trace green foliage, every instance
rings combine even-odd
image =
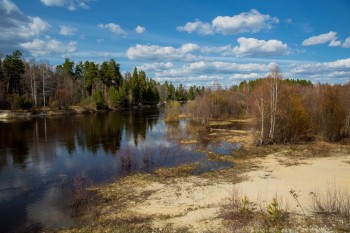
[[[109,90],[108,94],[109,102],[108,100],[109,104],[112,108],[121,108],[126,106],[127,104],[127,97],[125,89],[125,86],[120,87],[118,91],[114,86],[110,87]]]
[[[97,109],[101,109],[105,107],[105,103],[103,98],[103,94],[102,91],[98,90],[100,91],[97,91],[92,94],[92,98],[93,100],[96,105],[96,107]]]
[[[13,104],[12,108],[15,109],[31,109],[33,105],[32,101],[30,99],[27,95],[23,95],[21,96],[18,94],[17,94],[15,95],[14,96]]]
[[[11,93],[15,93],[22,94],[20,93],[21,87],[21,82],[20,84],[21,75],[24,74],[25,70],[24,64],[22,60],[22,56],[21,51],[17,50],[15,51],[14,51],[12,55],[7,55],[3,63],[3,68],[5,76],[5,78],[7,81],[7,92],[11,94]]]
[[[283,220],[284,216],[284,212],[282,208],[280,207],[278,202],[276,198],[273,198],[272,202],[268,205],[266,209],[268,214],[269,221],[275,226],[277,225]]]

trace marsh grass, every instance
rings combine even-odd
[[[159,168],[154,171],[154,174],[161,178],[180,177],[187,176],[195,174],[196,171],[198,167],[198,164],[196,163],[189,163],[191,164],[186,164],[180,165],[176,167],[172,168]]]

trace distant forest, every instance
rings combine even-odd
[[[20,51],[16,50],[11,55],[7,55],[4,59],[0,59],[0,109],[29,109],[35,107],[48,106],[52,108],[65,108],[72,105],[94,106],[99,109],[108,107],[113,109],[126,107],[159,103],[159,101],[167,101],[171,100],[180,101],[193,100],[198,95],[206,89],[202,87],[191,86],[188,90],[181,85],[176,87],[171,83],[166,82],[161,84],[148,77],[144,71],[138,71],[136,66],[132,73],[128,72],[123,76],[120,71],[120,65],[113,59],[105,61],[100,64],[88,61],[76,63],[66,58],[63,64],[53,67],[46,61],[42,61],[38,62],[34,59],[27,61],[23,59]]]
[[[22,53],[18,50],[0,60],[0,109],[27,109],[45,106],[57,109],[65,108],[72,105],[91,106],[95,108],[108,108],[116,109],[142,105],[155,104],[161,102],[178,101],[187,102],[184,111],[200,124],[206,124],[213,119],[223,119],[240,117],[253,118],[257,129],[257,144],[261,145],[272,143],[296,143],[320,139],[328,141],[338,141],[350,138],[350,83],[332,85],[319,83],[313,84],[309,81],[303,80],[283,79],[278,67],[273,68],[267,77],[261,78],[256,80],[244,81],[227,89],[217,86],[215,90],[203,87],[193,86],[186,88],[181,84],[176,87],[171,83],[166,82],[161,84],[148,77],[144,71],[134,68],[132,74],[127,72],[123,77],[120,72],[120,65],[114,60],[105,61],[100,64],[88,61],[76,63],[67,58],[62,65],[53,67],[45,61],[38,62],[34,59],[26,61],[22,58]]]

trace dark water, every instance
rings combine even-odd
[[[39,231],[78,224],[72,216],[70,196],[72,192],[69,188],[75,176],[84,173],[96,184],[107,182],[118,176],[127,175],[133,172],[150,172],[159,167],[172,167],[183,163],[196,162],[200,164],[198,171],[211,170],[229,166],[227,163],[209,161],[205,155],[197,151],[181,147],[176,139],[181,138],[185,131],[185,121],[177,124],[165,124],[163,114],[157,109],[149,109],[126,112],[113,112],[59,117],[39,118],[9,122],[0,122],[0,232],[18,232]]]

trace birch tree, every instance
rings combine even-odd
[[[270,101],[270,122],[269,139],[274,140],[275,135],[276,117],[278,101],[279,88],[279,84],[281,77],[280,78],[280,73],[278,65],[274,65],[271,70],[268,77],[270,82],[270,96],[271,94]]]

